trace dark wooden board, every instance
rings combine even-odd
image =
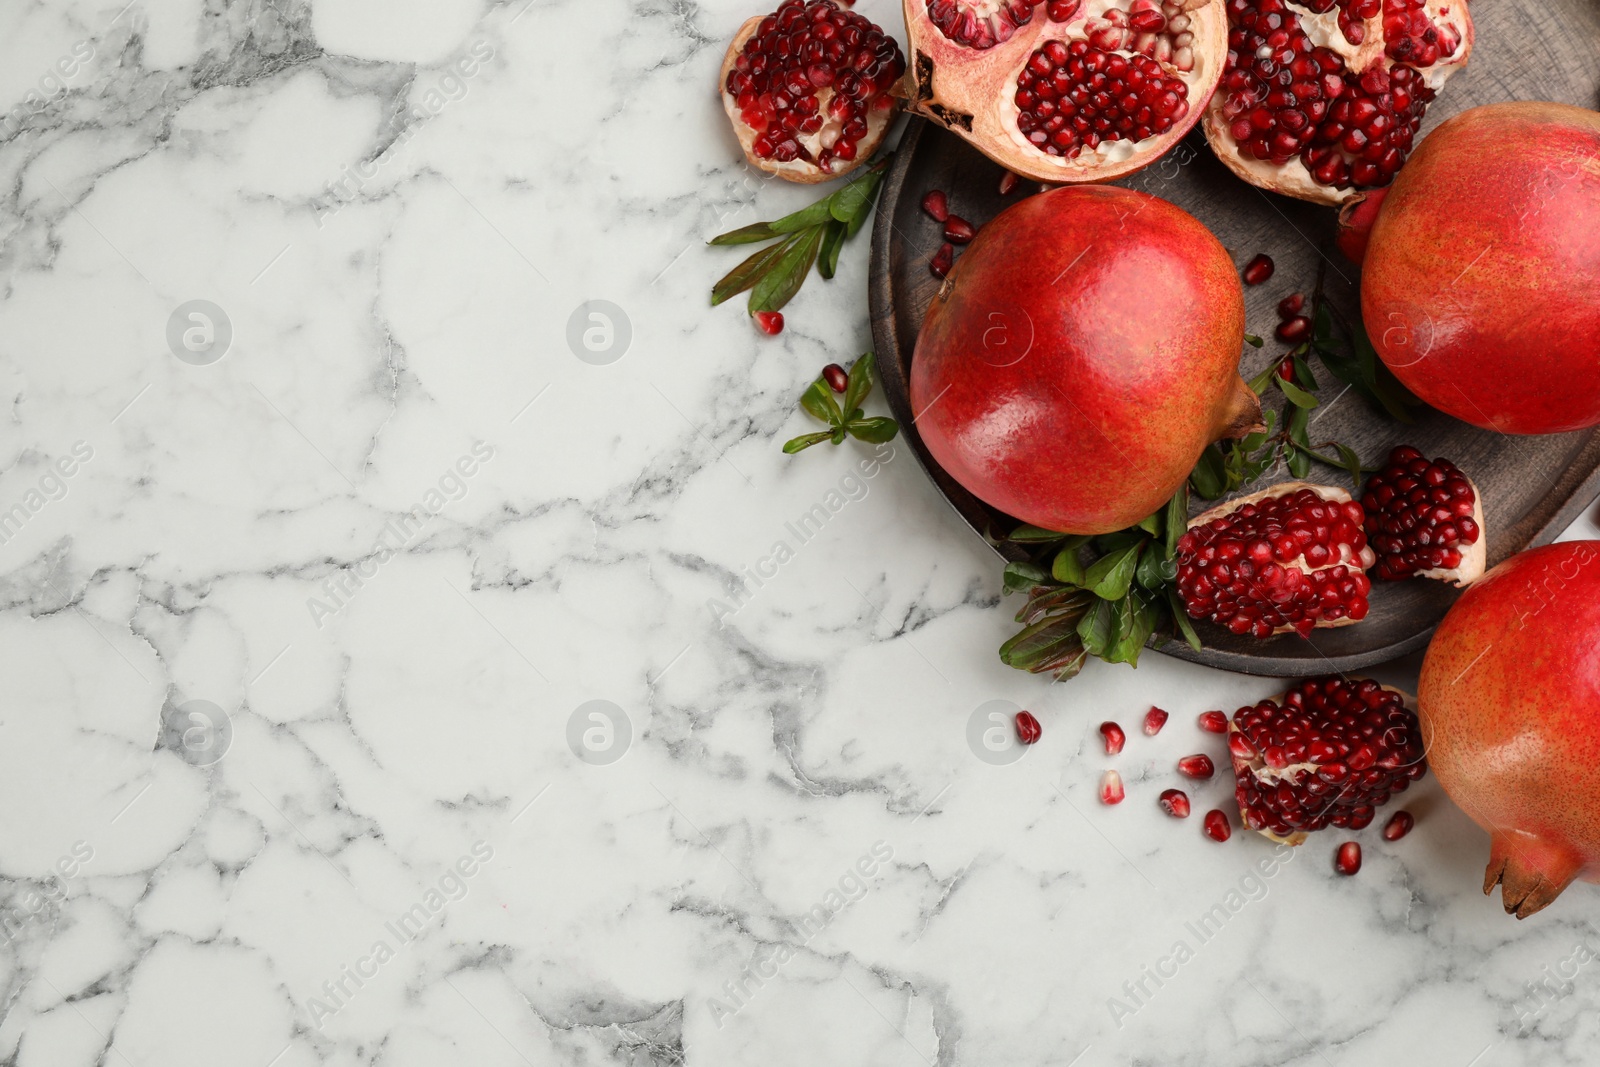
[[[939,284],[926,265],[941,241],[937,227],[920,210],[920,199],[929,188],[947,191],[953,211],[980,225],[1037,186],[1025,183],[1007,199],[997,193],[1002,170],[958,137],[915,119],[906,130],[880,201],[873,237],[870,288],[873,329],[885,394],[916,457],[955,510],[1004,557],[1009,547],[997,542],[1017,521],[983,504],[952,480],[929,455],[916,430],[908,396],[908,374],[923,313]],[[1313,441],[1336,439],[1352,445],[1371,463],[1400,441],[1455,460],[1479,485],[1485,499],[1491,565],[1523,549],[1550,542],[1600,496],[1600,430],[1542,437],[1512,437],[1483,431],[1426,409],[1413,427],[1378,416],[1352,394],[1335,401],[1337,390],[1324,383],[1312,428]],[[1246,289],[1249,331],[1269,339],[1266,348],[1244,356],[1246,378],[1279,359],[1286,347],[1271,340],[1278,300],[1292,290],[1309,293],[1325,263],[1325,294],[1343,313],[1358,319],[1358,271],[1333,250],[1335,210],[1259,191],[1235,178],[1214,158],[1198,129],[1165,160],[1118,184],[1164,197],[1195,215],[1215,232],[1241,266],[1258,251],[1272,255],[1278,268],[1269,284]],[[1478,36],[1470,65],[1448,83],[1428,113],[1424,133],[1456,111],[1505,99],[1550,100],[1600,108],[1600,3],[1595,0],[1479,0],[1471,5]],[[1369,617],[1358,625],[1316,631],[1308,641],[1291,634],[1258,641],[1203,623],[1196,625],[1206,648],[1196,653],[1180,640],[1157,647],[1180,658],[1246,673],[1284,677],[1358,669],[1421,649],[1459,591],[1444,582],[1415,580],[1402,583],[1374,583]],[[1311,480],[1350,486],[1341,472],[1314,467]],[[1562,343],[1530,329],[1529,345]],[[1253,488],[1290,477],[1281,467]]]

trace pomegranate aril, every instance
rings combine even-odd
[[[1199,724],[1202,729],[1208,732],[1220,734],[1227,732],[1228,720],[1226,714],[1218,710],[1202,712],[1198,719]]]
[[[1159,794],[1159,804],[1166,813],[1176,818],[1187,818],[1191,811],[1189,798],[1182,790],[1170,788]]]
[[[1042,735],[1042,727],[1036,717],[1026,710],[1016,712],[1015,723],[1018,739],[1022,744],[1031,745],[1038,741]]]
[[[1107,770],[1103,775],[1100,786],[1100,799],[1104,804],[1111,805],[1117,804],[1123,801],[1125,797],[1125,791],[1120,774],[1114,770]]]
[[[1278,339],[1286,343],[1298,344],[1310,336],[1312,324],[1310,319],[1304,316],[1297,315],[1283,321],[1276,329],[1276,335]]]
[[[1265,254],[1257,254],[1244,268],[1242,274],[1245,284],[1253,286],[1262,284],[1271,278],[1275,269],[1275,264],[1271,257]]]
[[[1279,302],[1277,310],[1281,320],[1291,318],[1300,313],[1304,306],[1304,296],[1298,293],[1292,293]]]
[[[1014,102],[1018,110],[1017,129],[1030,144],[1053,157],[1076,158],[1083,149],[1095,150],[1101,143],[1125,140],[1140,141],[1163,133],[1188,113],[1188,86],[1182,77],[1162,67],[1163,60],[1181,67],[1171,40],[1158,34],[1134,34],[1127,25],[1127,13],[1115,8],[1085,24],[1090,39],[1066,41],[1052,39],[1036,50],[1018,73]],[[1153,53],[1124,56],[1118,50],[1130,47]]]
[[[1356,874],[1361,868],[1361,849],[1359,843],[1352,841],[1346,841],[1339,846],[1335,855],[1335,868],[1341,875],[1350,876]]]
[[[1212,809],[1206,813],[1203,819],[1203,830],[1207,836],[1218,842],[1224,842],[1230,839],[1232,831],[1232,827],[1226,814],[1218,809]]]
[[[1177,763],[1177,767],[1180,772],[1188,777],[1200,780],[1207,780],[1214,776],[1215,770],[1213,762],[1208,755],[1198,754],[1180,758]]]
[[[937,189],[928,192],[924,197],[921,205],[924,212],[937,222],[944,223],[949,216],[947,195],[942,191]]]
[[[1104,740],[1105,750],[1108,755],[1114,755],[1121,752],[1125,743],[1125,733],[1119,725],[1112,721],[1106,721],[1100,725],[1099,730]]]
[[[956,244],[965,244],[971,241],[976,233],[976,228],[969,222],[961,217],[951,214],[945,221],[944,234],[946,241]]]
[[[1017,174],[1007,169],[1001,177],[998,187],[998,194],[1003,197],[1010,195],[1017,187],[1021,180]]]
[[[954,246],[947,242],[942,244],[930,261],[930,271],[938,278],[945,278],[952,267],[954,255]]]
[[[1292,356],[1286,356],[1280,361],[1276,373],[1281,380],[1290,382],[1294,381],[1296,368]]]
[[[769,311],[754,312],[754,318],[759,329],[769,335],[776,335],[782,332],[784,325],[784,317],[781,312]]]
[[[1143,727],[1144,733],[1148,736],[1154,736],[1159,733],[1167,721],[1169,716],[1167,712],[1160,708],[1153,706],[1145,715]]]
[[[1408,811],[1400,810],[1394,813],[1385,825],[1382,831],[1382,835],[1386,841],[1397,841],[1410,832],[1414,825],[1415,819]]]

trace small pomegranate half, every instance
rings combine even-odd
[[[1364,189],[1389,185],[1409,154],[1426,110],[1447,78],[1467,62],[1474,34],[1466,0],[1226,0],[1229,29],[1226,69],[1203,122],[1208,140],[1223,163],[1245,180],[1266,189],[1320,203],[1338,204]]]
[[[720,73],[719,92],[747,160],[758,169],[800,183],[818,183],[845,174],[872,157],[892,123],[906,63],[897,42],[862,15],[842,8],[832,0],[785,0],[773,14],[746,20],[730,44]]]
[[[1236,634],[1264,638],[1276,633],[1295,632],[1307,637],[1313,628],[1348,625],[1367,616],[1370,581],[1364,572],[1376,559],[1363,531],[1364,510],[1343,489],[1288,481],[1223,504],[1194,517],[1178,542],[1176,586],[1187,613],[1193,618],[1210,620]]]
[[[1243,290],[1229,254],[1199,221],[1165,200],[1123,188],[1080,186],[1052,190],[1018,202],[984,225],[934,297],[922,325],[910,373],[910,397],[920,433],[934,459],[970,493],[1013,517],[1050,530],[1083,534],[1106,533],[1133,525],[1161,508],[1185,481],[1208,442],[1260,428],[1260,401],[1237,372],[1244,330]]]
[[[1245,825],[1273,839],[1296,846],[1310,833],[1328,826],[1360,830],[1372,821],[1377,809],[1426,773],[1423,743],[1416,716],[1403,694],[1370,680],[1329,677],[1307,680],[1280,696],[1237,710],[1230,724],[1229,745],[1236,785],[1235,793]]]
[[[1519,102],[1476,107],[1444,122],[1426,138],[1379,206],[1364,256],[1361,283],[1363,320],[1378,354],[1399,379],[1426,403],[1475,426],[1513,434],[1558,433],[1600,424],[1600,183],[1600,113],[1562,104]]]
[[[1600,881],[1600,682],[1600,541],[1572,541],[1529,550],[1502,562],[1466,590],[1438,626],[1422,665],[1419,688],[1419,713],[1430,764],[1447,794],[1492,837],[1484,893],[1500,884],[1504,909],[1522,919],[1549,905],[1573,880]]]
[[[1429,460],[1413,447],[1401,445],[1392,451],[1385,467],[1368,482],[1362,497],[1367,537],[1377,557],[1372,573],[1385,580],[1401,580],[1415,576],[1453,581],[1461,587],[1483,574],[1488,556],[1481,497],[1472,481],[1447,459]]]
[[[1221,75],[1226,49],[1226,20],[1221,0],[903,0],[912,64],[911,109],[949,128],[1014,173],[1053,184],[1110,181],[1137,172],[1176,145],[1199,118]]]

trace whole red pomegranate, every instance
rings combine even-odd
[[[1511,557],[1468,588],[1440,624],[1424,659],[1419,688],[1419,712],[1428,761],[1449,796],[1491,834],[1491,854],[1483,887],[1486,894],[1499,882],[1505,910],[1521,919],[1549,905],[1574,879],[1600,881],[1600,658],[1600,541],[1577,541],[1543,547]]]
[[[1600,424],[1600,179],[1600,114],[1563,104],[1518,102],[1480,106],[1449,119],[1425,139],[1381,203],[1368,239],[1362,273],[1362,309],[1367,331],[1384,361],[1415,394],[1438,409],[1474,425],[1507,433],[1556,433]]]
[[[1161,198],[1122,188],[1079,186],[1038,194],[1011,207],[984,226],[950,274],[927,310],[915,351],[909,384],[919,432],[936,461],[975,496],[1025,522],[1065,533],[1101,533],[1128,527],[1159,509],[1183,483],[1207,443],[1260,428],[1260,402],[1237,373],[1244,328],[1243,294],[1236,269],[1224,248],[1199,221]]]

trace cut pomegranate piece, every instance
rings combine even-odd
[[[1215,808],[1206,813],[1203,819],[1203,829],[1206,835],[1219,842],[1224,842],[1230,839],[1232,831],[1231,825],[1227,815],[1222,811]]]
[[[1208,619],[1238,635],[1249,633],[1260,638],[1291,631],[1307,637],[1313,628],[1347,625],[1367,616],[1370,582],[1364,572],[1375,560],[1362,529],[1364,511],[1343,489],[1289,481],[1225,504],[1196,516],[1178,542],[1176,583],[1186,611],[1192,618]]]
[[[1226,12],[1218,0],[903,0],[912,58],[912,108],[962,136],[1016,175],[1054,184],[1108,181],[1134,173],[1169,151],[1198,120],[1221,75],[1227,50]]]
[[[1258,254],[1247,264],[1242,273],[1245,284],[1253,286],[1262,284],[1271,278],[1275,270],[1275,264],[1271,257],[1265,254]]]
[[[781,312],[769,311],[754,312],[754,318],[759,329],[769,335],[776,335],[782,332],[784,325],[784,317]]]
[[[1179,758],[1177,765],[1179,772],[1188,777],[1200,780],[1209,780],[1215,774],[1215,767],[1209,756],[1202,754],[1198,754]]]
[[[1377,559],[1372,573],[1385,580],[1402,580],[1413,576],[1449,580],[1462,587],[1484,574],[1488,555],[1481,498],[1474,484],[1448,459],[1429,460],[1416,448],[1401,445],[1392,451],[1385,467],[1368,482],[1361,501],[1366,514],[1365,529]]]
[[[1204,129],[1214,151],[1237,175],[1260,187],[1308,200],[1336,204],[1357,195],[1358,190],[1388,185],[1410,152],[1427,107],[1448,77],[1467,63],[1474,35],[1466,1],[1457,0],[1226,0],[1229,34],[1225,72],[1205,116]]]
[[[1338,848],[1335,855],[1335,868],[1341,875],[1350,876],[1355,874],[1360,870],[1362,857],[1360,845],[1353,841],[1348,841],[1341,844]]]
[[[1330,825],[1355,830],[1369,825],[1379,807],[1425,774],[1424,750],[1416,716],[1404,694],[1367,679],[1346,680],[1332,676],[1305,681],[1279,697],[1237,710],[1230,725],[1229,745],[1236,785],[1235,793],[1245,825],[1275,840],[1297,845],[1310,833]]]
[[[844,393],[848,386],[848,374],[840,365],[830,363],[824,367],[822,375],[831,389],[836,393]]]
[[[1382,835],[1386,841],[1396,841],[1407,835],[1413,827],[1415,822],[1414,817],[1407,810],[1399,810],[1394,813],[1383,828]]]
[[[1125,734],[1118,724],[1107,720],[1100,725],[1099,730],[1104,739],[1106,754],[1113,755],[1121,752],[1125,743]]]
[[[1144,733],[1148,736],[1154,736],[1159,733],[1167,721],[1169,716],[1168,712],[1158,707],[1152,706],[1145,716],[1143,726]]]
[[[1022,744],[1029,745],[1036,743],[1042,735],[1042,727],[1036,717],[1025,709],[1016,713],[1015,722],[1018,738]]]
[[[1107,770],[1102,777],[1100,789],[1100,798],[1103,803],[1109,805],[1117,804],[1123,801],[1125,797],[1125,791],[1120,774],[1115,770]]]
[[[1189,798],[1182,790],[1171,788],[1162,792],[1159,796],[1159,804],[1166,813],[1175,818],[1186,818],[1190,815],[1191,809]]]
[[[848,172],[872,157],[892,123],[906,63],[897,42],[864,16],[842,8],[832,0],[785,0],[773,14],[747,20],[729,45],[719,81],[724,106],[747,158],[753,166],[786,179],[804,183],[823,182]]]
[[[929,215],[934,221],[944,223],[949,216],[947,195],[943,191],[935,189],[927,193],[924,197],[921,205],[925,213]]]
[[[1203,712],[1199,717],[1199,725],[1205,731],[1219,734],[1226,733],[1228,729],[1228,718],[1226,714],[1219,710]]]

